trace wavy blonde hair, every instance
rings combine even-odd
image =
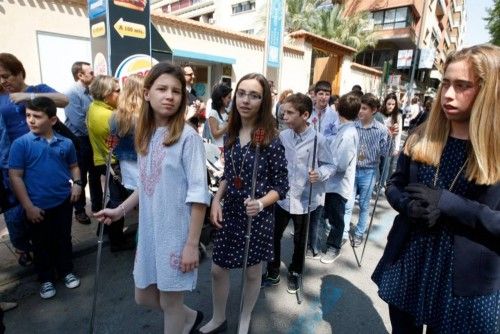
[[[163,144],[166,146],[170,146],[176,143],[179,139],[183,131],[185,123],[185,114],[187,97],[186,86],[186,82],[184,76],[184,72],[180,66],[166,62],[160,62],[153,67],[144,80],[144,91],[150,90],[156,80],[163,74],[167,74],[172,76],[181,82],[181,93],[182,91],[181,104],[175,114],[170,117],[168,124],[169,131],[167,131]],[[149,143],[156,129],[156,125],[155,121],[154,112],[149,102],[144,101],[142,105],[142,109],[139,116],[135,133],[135,144],[137,152],[142,155],[147,155]]]
[[[450,55],[445,62],[444,69],[445,73],[450,63],[466,60],[479,83],[479,88],[472,106],[469,122],[469,135],[471,147],[466,172],[467,179],[481,185],[492,185],[500,181],[500,121],[500,92],[499,81],[500,59],[500,47],[488,44],[484,44],[463,49]],[[431,165],[437,166],[451,129],[451,124],[441,109],[441,104],[437,98],[432,107],[428,120],[410,136],[405,146],[404,152],[416,161]],[[436,96],[440,98],[442,91],[442,86],[440,86]]]
[[[118,99],[117,108],[114,114],[114,118],[116,122],[118,131],[118,136],[123,137],[133,132],[134,128],[137,123],[137,120],[142,109],[144,92],[144,78],[140,75],[134,74],[129,76],[128,76],[124,84]]]

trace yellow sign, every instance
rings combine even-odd
[[[146,35],[146,27],[143,25],[125,21],[121,17],[114,25],[114,27],[117,32],[120,36],[122,38],[126,36],[136,38],[145,39]]]
[[[104,36],[106,32],[105,24],[103,21],[92,25],[91,30],[91,34],[93,38],[98,38],[96,37]]]

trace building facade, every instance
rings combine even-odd
[[[415,60],[414,86],[419,94],[432,94],[432,89],[427,92],[427,87],[436,87],[441,80],[443,64],[449,53],[462,47],[466,24],[465,0],[367,0],[361,1],[348,0],[342,1],[346,9],[346,15],[362,11],[369,11],[372,16],[373,29],[378,42],[375,48],[359,53],[355,59],[357,63],[373,68],[383,69],[385,61],[390,63],[390,72],[392,76],[389,84],[403,89],[412,78],[412,67]],[[413,59],[411,65],[398,68],[398,50],[413,50]],[[418,57],[414,56],[418,51]]]

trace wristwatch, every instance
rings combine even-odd
[[[73,180],[73,184],[75,184],[81,187],[83,187],[83,183],[82,180],[78,179],[79,180]]]

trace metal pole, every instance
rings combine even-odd
[[[98,233],[98,246],[96,262],[96,270],[94,284],[93,299],[89,333],[94,334],[96,331],[96,324],[95,320],[97,299],[100,268],[102,250],[103,238],[104,223],[100,223]],[[108,198],[109,187],[109,183],[111,171],[111,165],[113,149],[115,145],[114,139],[111,137],[109,140],[109,152],[106,159],[106,164],[105,183],[103,193],[102,206],[103,210],[106,206]]]
[[[243,306],[244,300],[244,295],[246,283],[246,274],[249,251],[249,247],[251,234],[251,228],[253,219],[250,215],[247,219],[247,224],[246,228],[244,253],[241,284],[240,293],[239,314],[238,329],[237,333],[239,333],[242,317]],[[250,196],[251,200],[255,200],[255,194],[257,175],[258,162],[260,153],[260,146],[264,138],[264,133],[263,129],[257,129],[254,134],[254,141],[256,145],[252,176],[251,194]]]
[[[307,217],[306,219],[305,226],[303,226],[304,244],[302,263],[302,272],[299,276],[298,280],[299,288],[296,293],[297,299],[298,304],[301,304],[303,300],[303,279],[305,271],[305,258],[307,250],[308,243],[309,229],[311,212],[312,190],[312,182],[309,186],[308,205]],[[312,170],[314,170],[316,166],[315,167],[317,148],[317,133],[315,128],[315,134],[313,144]]]
[[[413,94],[413,88],[416,69],[417,65],[418,66],[417,62],[419,53],[419,48],[421,40],[422,32],[424,24],[425,15],[426,11],[426,5],[427,1],[423,0],[422,15],[419,31],[417,36],[416,37],[416,46],[415,50],[414,59],[412,66],[410,81],[410,86],[408,90],[408,93],[407,106]]]

